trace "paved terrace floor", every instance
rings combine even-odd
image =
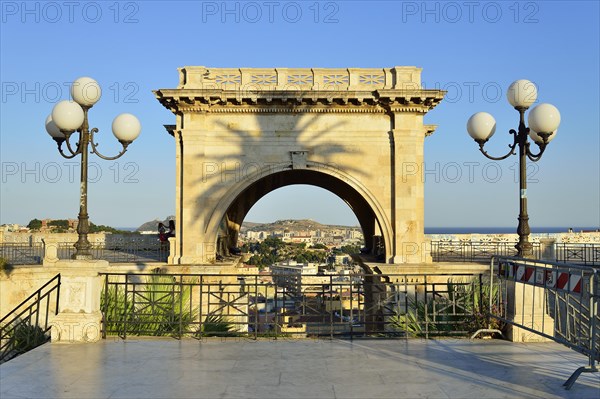
[[[561,386],[576,368],[586,364],[586,358],[560,345],[553,343],[516,344],[498,340],[309,340],[221,340],[129,339],[125,341],[108,340],[93,344],[66,345],[47,344],[0,366],[0,398],[300,398],[519,398],[600,398],[600,373],[584,373],[569,392]]]

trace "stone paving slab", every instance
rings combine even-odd
[[[282,340],[206,339],[202,340],[134,339],[124,341],[111,339],[94,344],[47,344],[0,366],[0,398],[303,398],[559,398],[600,399],[600,373],[584,373],[569,392],[562,385],[575,369],[588,363],[585,357],[563,346],[553,343],[534,343],[520,344],[497,340],[318,340]]]

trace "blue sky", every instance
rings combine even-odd
[[[466,121],[474,112],[485,111],[494,115],[499,129],[486,147],[496,155],[505,152],[511,140],[507,130],[517,127],[518,115],[506,101],[505,90],[514,79],[530,79],[538,85],[538,101],[552,103],[561,110],[562,122],[558,133],[541,161],[530,167],[529,209],[531,226],[600,226],[600,172],[599,1],[450,2],[374,1],[273,1],[239,2],[153,1],[43,2],[1,1],[0,62],[1,97],[0,134],[2,172],[0,223],[26,223],[34,217],[75,218],[78,210],[78,165],[61,157],[43,125],[55,102],[68,98],[68,83],[81,76],[92,76],[103,86],[103,97],[90,113],[90,124],[99,128],[100,150],[113,155],[119,148],[109,129],[113,118],[122,111],[136,114],[143,124],[142,134],[123,158],[110,162],[91,156],[89,210],[92,222],[117,226],[136,226],[148,220],[174,214],[174,144],[161,125],[174,123],[174,116],[153,99],[152,89],[177,87],[179,66],[196,65],[219,67],[387,67],[412,64],[423,68],[422,79],[426,87],[448,89],[446,100],[426,116],[426,122],[440,126],[425,143],[425,210],[427,226],[515,226],[518,209],[518,185],[515,179],[517,157],[494,163],[484,158],[466,132]],[[298,185],[273,192],[256,204],[246,220],[267,221],[283,218],[311,218],[325,223],[356,224],[356,219],[342,201],[325,190]]]

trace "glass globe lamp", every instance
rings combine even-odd
[[[115,118],[112,124],[112,130],[115,137],[121,142],[130,143],[134,141],[139,135],[141,131],[141,125],[137,117],[131,114],[127,113],[122,113]]]
[[[84,114],[83,110],[79,104],[73,101],[63,100],[55,105],[51,114],[51,119],[61,131],[72,132],[80,128],[84,121]]]
[[[467,130],[469,134],[475,141],[480,142],[484,142],[488,140],[492,137],[495,132],[496,126],[496,122],[494,118],[491,114],[484,112],[478,112],[470,117],[467,123]]]
[[[93,106],[101,97],[101,89],[98,83],[93,79],[89,77],[80,77],[74,81],[71,87],[70,92],[73,99],[77,103],[82,106],[89,107]]]

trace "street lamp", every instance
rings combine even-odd
[[[508,102],[519,112],[520,118],[518,131],[512,129],[508,132],[514,136],[513,144],[509,145],[510,149],[506,155],[499,157],[490,156],[484,149],[484,145],[494,133],[496,128],[496,122],[492,115],[482,112],[474,114],[467,122],[467,130],[469,134],[479,145],[479,149],[483,155],[492,160],[502,160],[516,154],[515,149],[518,144],[519,156],[520,207],[517,232],[519,236],[519,241],[515,247],[518,251],[518,257],[533,257],[533,248],[529,240],[530,229],[528,221],[527,202],[526,159],[536,162],[540,159],[548,144],[556,135],[560,120],[560,114],[557,108],[550,104],[544,103],[538,105],[529,112],[528,119],[529,128],[524,125],[525,113],[528,109],[537,99],[537,88],[533,83],[527,80],[517,80],[511,84],[507,92]],[[531,151],[528,135],[538,147],[537,154]]]
[[[57,144],[59,153],[65,158],[72,159],[81,153],[80,206],[77,230],[79,237],[75,245],[76,251],[72,259],[91,259],[90,244],[87,237],[89,230],[89,219],[87,209],[88,161],[88,144],[91,144],[91,152],[106,160],[114,160],[119,158],[126,152],[127,148],[139,135],[141,131],[141,125],[138,119],[132,114],[124,113],[117,116],[112,123],[112,129],[113,133],[122,146],[122,150],[116,156],[110,157],[102,155],[97,148],[98,144],[94,142],[94,134],[100,131],[96,128],[89,130],[88,117],[88,111],[101,98],[101,88],[95,80],[88,77],[81,77],[73,82],[70,91],[73,101],[61,101],[54,106],[51,114],[47,117],[45,125],[47,131]],[[71,144],[70,139],[75,131],[79,133],[75,147]],[[65,141],[68,153],[64,152],[62,146]]]

